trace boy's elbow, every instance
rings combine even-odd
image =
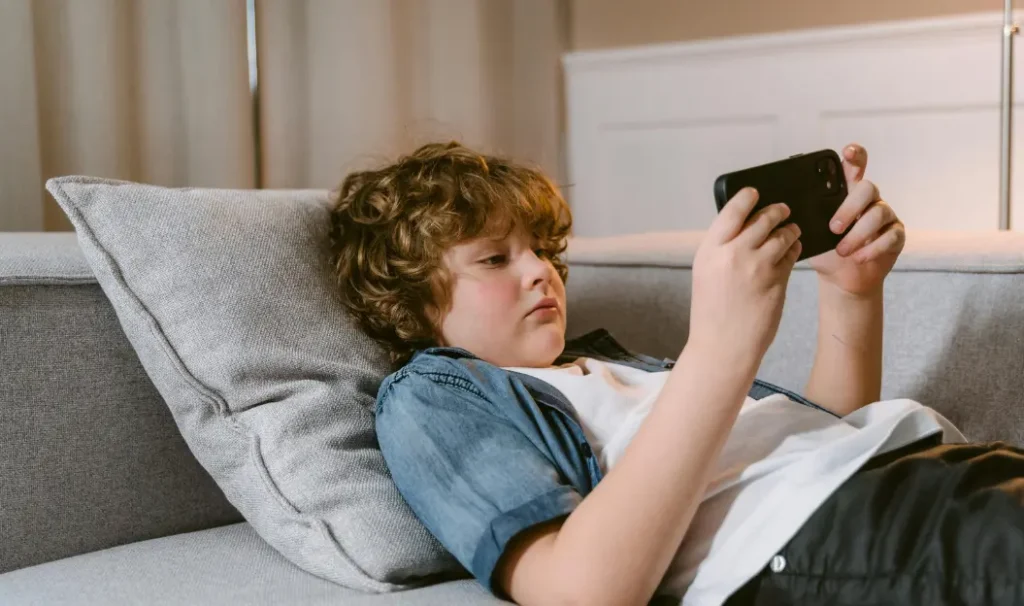
[[[500,564],[498,571],[501,588],[520,606],[619,606],[625,604],[646,604],[650,599],[651,595],[643,595],[642,583],[634,583],[615,575],[595,575],[586,553],[556,552],[554,544],[561,521],[533,529],[519,537]]]
[[[619,606],[623,604],[646,604],[649,600],[638,595],[622,594],[622,587],[604,587],[603,583],[593,582],[586,586],[565,584],[556,593],[551,600],[544,600],[543,604],[556,604],[560,606]]]
[[[551,562],[552,566],[546,571],[545,578],[538,581],[546,588],[541,591],[530,591],[529,596],[533,600],[521,602],[522,606],[545,606],[553,604],[559,606],[620,606],[624,604],[647,604],[651,596],[642,594],[636,585],[622,579],[609,576],[597,577],[575,564],[568,569],[561,567],[555,562]]]

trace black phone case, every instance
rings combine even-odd
[[[791,210],[791,216],[781,226],[794,222],[800,227],[802,248],[800,260],[819,255],[835,248],[845,235],[831,232],[829,223],[847,195],[848,191],[841,160],[834,150],[822,150],[816,152],[794,156],[787,159],[722,175],[716,179],[714,186],[715,200],[719,213],[731,197],[746,187],[754,187],[759,193],[759,199],[752,213],[777,202],[787,203]],[[834,174],[828,174],[827,159],[833,160],[836,169]],[[832,182],[831,191],[826,184]]]

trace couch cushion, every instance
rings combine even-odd
[[[82,249],[147,372],[168,406],[191,451],[256,531],[287,558],[313,574],[358,589],[375,592],[393,590],[428,575],[458,571],[457,564],[411,513],[395,488],[375,440],[372,409],[378,384],[389,370],[385,352],[352,324],[338,298],[329,270],[328,199],[323,191],[246,191],[166,188],[69,176],[46,184],[74,224]]]
[[[34,604],[83,606],[121,604],[213,606],[250,605],[286,606],[292,604],[306,606],[326,605],[337,606],[437,605],[452,606],[498,605],[506,603],[493,597],[474,581],[464,580],[404,592],[372,595],[345,588],[300,570],[261,540],[248,523],[239,524],[146,541],[73,557],[0,575],[0,604],[15,606]]]

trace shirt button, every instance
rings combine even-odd
[[[581,450],[586,458],[589,458],[593,456],[592,448],[586,443],[581,444]]]
[[[769,566],[770,570],[775,573],[779,573],[784,571],[786,567],[787,563],[785,557],[781,555],[775,555],[771,560]]]

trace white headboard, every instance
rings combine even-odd
[[[857,141],[870,149],[869,176],[912,229],[998,229],[999,176],[999,92],[1002,13],[983,14],[606,51],[570,53],[564,59],[568,113],[568,196],[574,211],[574,235],[595,236],[706,227],[715,214],[711,185],[718,174],[800,153]],[[1016,68],[1014,193],[1011,214],[1014,229],[1024,230],[1024,65],[1018,45]]]

